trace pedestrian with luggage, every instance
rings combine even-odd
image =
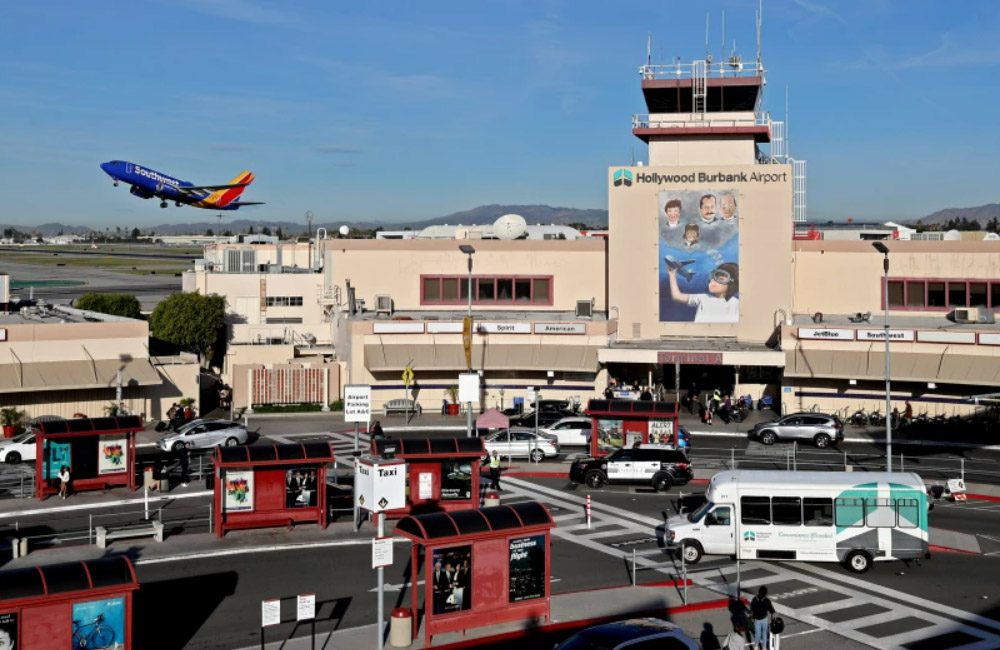
[[[770,636],[770,617],[774,615],[775,611],[773,605],[767,595],[768,590],[766,586],[760,586],[758,593],[752,600],[750,604],[751,615],[753,620],[753,629],[754,647],[758,650],[770,650],[769,638]]]

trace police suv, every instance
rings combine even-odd
[[[671,486],[687,484],[693,477],[693,469],[685,452],[680,450],[661,445],[620,449],[603,458],[584,457],[578,458],[573,462],[569,474],[570,480],[576,483],[583,483],[593,488],[599,488],[606,483],[641,484],[649,485],[658,491],[667,491]]]

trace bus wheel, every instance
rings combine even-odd
[[[682,543],[682,554],[686,564],[697,564],[700,560],[703,554],[701,546],[696,542],[686,541]]]
[[[862,574],[866,572],[870,569],[872,562],[870,555],[866,552],[861,550],[853,550],[845,557],[845,564],[848,569],[855,573]]]

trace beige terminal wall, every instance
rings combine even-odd
[[[790,309],[792,296],[792,198],[791,167],[787,165],[754,165],[698,167],[613,167],[608,169],[609,215],[609,291],[612,317],[618,316],[618,340],[643,339],[648,340],[663,337],[731,337],[750,342],[764,342],[774,331],[776,309]],[[717,193],[729,189],[736,191],[739,217],[740,313],[738,323],[660,322],[660,247],[658,194],[663,191],[697,190],[702,193]],[[631,185],[614,186],[613,177],[617,170],[630,170],[634,179]],[[725,174],[747,180],[699,182],[699,175]],[[694,178],[693,182],[645,180],[657,176]]]
[[[341,303],[346,302],[346,279],[356,290],[356,297],[364,299],[368,309],[374,310],[377,295],[392,295],[396,311],[460,309],[465,306],[420,305],[420,275],[467,275],[467,256],[459,251],[459,244],[472,245],[476,251],[473,257],[473,276],[552,276],[553,306],[537,306],[510,304],[496,306],[476,305],[474,309],[478,313],[492,310],[573,311],[577,300],[594,300],[594,311],[606,311],[605,240],[595,238],[572,240],[360,240],[339,239],[323,241],[326,257],[327,290],[341,297]]]
[[[883,255],[875,250],[870,241],[795,241],[793,245],[793,311],[800,314],[828,313],[833,314],[852,314],[858,312],[882,313]],[[980,241],[909,241],[884,241],[890,251],[889,280],[902,278],[950,280],[997,280],[1000,276],[1000,242]],[[942,311],[894,310],[893,314],[943,316]]]

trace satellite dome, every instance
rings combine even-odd
[[[947,241],[955,241],[963,239],[961,233],[957,230],[948,230],[944,235],[943,239]]]
[[[493,224],[493,230],[496,237],[502,240],[512,240],[520,238],[527,234],[527,224],[524,218],[517,214],[506,214],[499,217]]]

